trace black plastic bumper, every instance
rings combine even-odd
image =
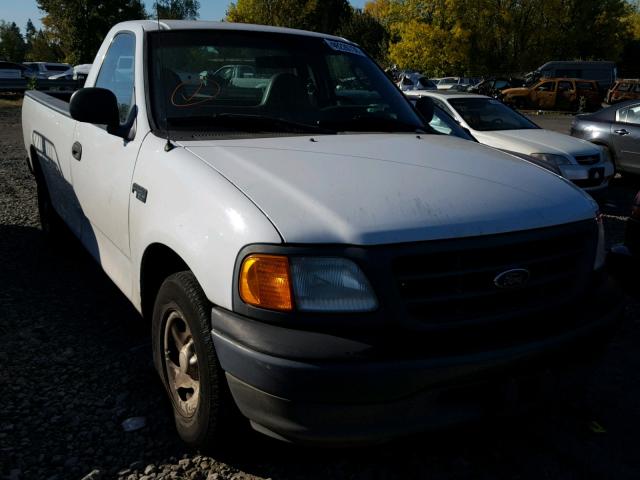
[[[399,359],[366,357],[372,347],[369,343],[329,334],[290,329],[255,321],[218,308],[212,310],[213,338],[221,365],[226,372],[232,394],[241,412],[250,419],[255,429],[282,439],[306,443],[339,445],[381,442],[399,436],[474,419],[488,413],[501,411],[533,399],[531,392],[543,387],[546,373],[591,358],[600,352],[622,316],[623,304],[619,302],[581,322],[580,326],[552,337],[511,347],[467,355],[441,356]]]

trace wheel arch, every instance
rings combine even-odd
[[[39,176],[42,177],[42,173],[38,155],[38,153],[34,145],[32,144],[29,149],[29,154],[27,158],[27,162],[29,169],[34,176],[34,177],[38,178]]]
[[[192,271],[184,259],[174,250],[168,246],[162,243],[153,243],[148,245],[143,254],[140,265],[140,300],[141,312],[144,319],[150,319],[153,312],[154,303],[159,290],[163,282],[166,278],[174,273],[187,270]]]
[[[616,154],[615,150],[611,144],[606,141],[602,139],[593,139],[595,140],[591,140],[591,143],[602,147],[607,148],[608,151],[610,155],[611,160],[614,164],[615,165],[616,164],[615,159],[616,161]]]

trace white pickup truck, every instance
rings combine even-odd
[[[345,39],[295,30],[224,23],[168,21],[135,21],[116,25],[104,40],[83,88],[70,98],[31,91],[25,95],[22,118],[28,161],[37,182],[42,229],[55,241],[70,229],[142,315],[152,323],[153,358],[173,406],[178,433],[190,445],[210,445],[223,438],[229,427],[246,416],[254,429],[283,440],[334,445],[380,441],[529,403],[538,391],[538,379],[601,346],[621,315],[618,299],[604,271],[604,233],[595,202],[567,181],[540,167],[488,147],[435,132],[363,50]]]

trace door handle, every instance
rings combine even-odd
[[[617,129],[619,130],[614,130],[615,133],[624,136],[624,135],[628,135],[631,133],[625,129]]]
[[[80,161],[82,156],[82,145],[78,142],[76,140],[72,146],[71,153],[72,151],[72,155],[76,160]]]

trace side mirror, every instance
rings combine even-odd
[[[109,133],[115,134],[119,127],[120,123],[120,119],[117,99],[114,93],[108,89],[94,87],[78,89],[71,97],[69,108],[70,114],[73,119],[82,122],[104,125],[106,125]]]
[[[433,118],[434,112],[434,105],[433,100],[429,97],[421,97],[416,100],[415,107],[418,112],[423,118],[425,124],[429,124]]]

